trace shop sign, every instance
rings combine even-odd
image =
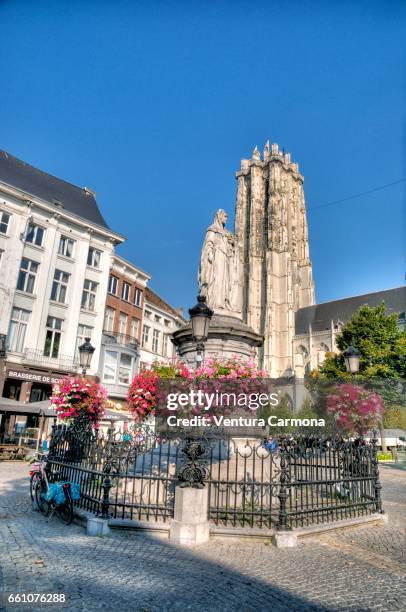
[[[18,370],[9,368],[6,372],[6,376],[10,378],[17,379],[29,382],[34,382],[53,385],[60,382],[64,378],[52,375],[44,374],[40,372],[31,372],[27,370]]]

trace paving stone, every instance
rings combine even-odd
[[[110,538],[89,538],[82,527],[74,524],[68,527],[61,524],[56,517],[47,522],[41,514],[32,511],[28,490],[27,465],[19,463],[0,463],[0,585],[6,591],[59,593],[64,592],[68,597],[66,604],[53,606],[25,606],[26,610],[66,610],[71,611],[116,610],[133,610],[137,612],[184,611],[189,610],[199,612],[270,610],[277,612],[379,611],[392,612],[403,610],[406,594],[404,581],[406,505],[405,494],[406,472],[382,467],[383,498],[390,517],[389,523],[380,527],[368,526],[327,534],[302,541],[296,549],[279,549],[258,543],[232,543],[213,541],[188,551],[166,541],[127,532],[113,532]]]

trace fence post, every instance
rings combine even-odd
[[[103,485],[102,483],[103,492],[103,496],[101,508],[101,519],[109,519],[109,505],[110,507],[109,497],[111,486],[111,481],[110,477],[111,465],[107,464],[104,470]]]
[[[102,484],[103,494],[101,505],[101,512],[95,517],[90,515],[87,519],[87,534],[91,536],[105,536],[109,534],[110,530],[108,522],[109,518],[109,514],[110,502],[109,498],[112,485],[110,476],[113,465],[113,431],[109,428],[106,443],[106,458],[103,470],[103,480]]]
[[[290,525],[288,525],[288,518],[286,506],[286,502],[288,495],[287,490],[287,486],[289,479],[289,468],[286,461],[286,441],[282,439],[279,446],[280,452],[280,484],[278,497],[280,505],[279,508],[279,515],[277,527],[278,530],[284,530],[291,529]]]
[[[274,534],[272,538],[273,544],[277,547],[283,548],[288,547],[296,547],[298,542],[297,539],[297,535],[291,531],[292,527],[288,521],[288,514],[286,506],[286,501],[288,497],[288,486],[291,479],[291,475],[290,471],[291,467],[287,460],[288,455],[287,446],[288,443],[286,439],[282,439],[279,444],[280,460],[280,484],[278,497],[279,499],[279,515],[278,522],[276,526],[277,531]]]
[[[374,481],[374,486],[375,508],[378,513],[384,514],[384,511],[382,507],[381,492],[382,487],[380,482],[379,473],[379,468],[377,456],[377,441],[376,432],[374,429],[371,447],[372,456],[371,459]]]

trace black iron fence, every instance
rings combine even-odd
[[[51,479],[68,479],[81,485],[81,496],[78,507],[101,516],[134,520],[164,521],[173,516],[174,495],[179,458],[179,445],[177,440],[162,440],[151,429],[145,427],[126,435],[110,432],[105,436],[75,432],[65,426],[57,426],[53,432],[48,463]]]
[[[166,522],[174,513],[174,495],[176,486],[208,486],[209,520],[218,527],[269,528],[290,529],[382,512],[376,441],[369,443],[362,439],[346,440],[339,438],[327,439],[311,436],[281,436],[273,440],[232,438],[228,436],[199,438],[190,434],[169,437],[158,437],[151,429],[143,427],[130,435],[110,432],[105,436],[75,432],[67,427],[54,427],[48,465],[50,477],[55,480],[65,478],[80,484],[82,496],[78,503],[81,508],[104,517]]]

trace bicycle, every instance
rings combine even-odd
[[[30,487],[32,481],[34,500],[39,511],[49,518],[55,514],[57,514],[62,522],[67,525],[71,524],[74,516],[73,507],[73,501],[71,491],[71,486],[69,482],[49,483],[46,471],[46,460],[42,457],[31,477]],[[61,488],[61,491],[57,491],[51,498],[49,494],[54,492],[49,489],[55,485],[57,489]]]
[[[35,488],[37,480],[40,479],[41,475],[40,464],[44,459],[43,455],[38,455],[32,462],[30,466],[29,472],[30,480],[30,493],[31,501],[34,502],[35,498]]]

